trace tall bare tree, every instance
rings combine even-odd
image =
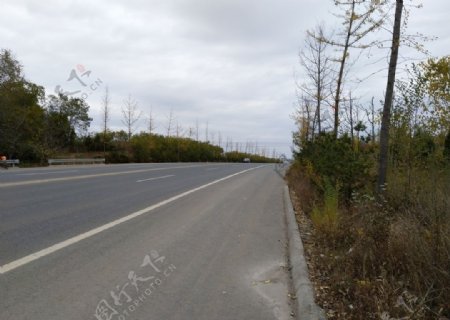
[[[173,108],[171,108],[168,116],[167,117],[167,123],[166,127],[167,133],[167,137],[171,136],[172,132],[173,123],[175,119],[174,117]]]
[[[316,109],[314,113],[314,119],[312,122],[312,135],[314,135],[316,126],[317,123],[318,134],[322,131],[321,124],[322,120],[321,118],[322,106],[324,102],[330,95],[329,90],[332,80],[332,75],[331,60],[329,56],[328,49],[329,44],[324,40],[327,38],[331,38],[331,36],[326,35],[324,26],[320,24],[314,30],[308,30],[304,43],[304,47],[300,54],[300,63],[306,74],[306,82],[298,86],[302,93],[308,97],[316,105]]]
[[[403,0],[396,0],[395,16],[392,37],[392,41],[389,65],[387,84],[384,102],[383,110],[380,133],[380,148],[379,163],[377,185],[377,190],[378,194],[381,194],[386,183],[388,160],[388,154],[389,132],[391,112],[393,98],[398,57],[399,53],[402,19],[403,7],[404,5]]]
[[[296,124],[298,130],[295,134],[296,145],[300,147],[305,143],[312,140],[313,135],[312,130],[313,125],[314,127],[314,108],[310,99],[306,95],[302,95],[297,97],[298,101],[298,106],[294,112],[292,117]],[[254,152],[257,153],[257,151]]]
[[[178,121],[176,121],[175,133],[177,138],[179,138],[183,136],[184,135],[184,131],[182,126],[180,125]]]
[[[149,134],[153,134],[155,131],[156,127],[155,123],[155,119],[153,115],[153,108],[151,105],[149,115],[147,119],[148,127]]]
[[[102,98],[102,115],[103,135],[103,142],[104,156],[106,153],[106,143],[108,128],[108,126],[110,118],[110,113],[109,106],[110,104],[109,89],[106,85],[104,94]]]
[[[195,130],[195,136],[197,143],[199,140],[199,123],[198,119],[196,119]]]
[[[222,147],[222,134],[220,130],[218,133],[218,146],[221,147]]]
[[[370,106],[370,110],[366,109],[365,110],[367,118],[367,120],[369,123],[371,127],[371,141],[372,145],[375,144],[376,139],[375,126],[376,122],[375,117],[375,110],[374,97],[372,97]]]
[[[388,0],[334,0],[335,5],[339,7],[344,13],[336,16],[343,19],[344,28],[341,33],[342,41],[331,38],[324,38],[323,41],[342,49],[342,54],[338,61],[339,63],[339,69],[337,77],[334,98],[334,135],[337,137],[339,125],[339,115],[342,89],[346,72],[345,71],[349,58],[351,48],[360,49],[366,49],[373,46],[379,42],[374,40],[367,43],[361,43],[366,36],[381,28],[386,16],[386,12],[384,8],[388,3]]]
[[[142,115],[142,112],[138,110],[138,103],[133,99],[131,95],[129,95],[127,99],[124,101],[124,105],[122,107],[122,117],[123,115],[122,123],[126,126],[127,130],[128,141],[130,140],[132,135],[136,129],[138,121],[139,121]]]
[[[188,136],[191,140],[193,138],[195,134],[194,131],[195,133],[195,128],[191,127],[189,127],[188,130]]]

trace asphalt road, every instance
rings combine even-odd
[[[66,320],[75,319],[289,319],[291,311],[289,293],[291,289],[286,266],[286,229],[284,220],[283,181],[274,169],[274,165],[240,164],[159,164],[64,167],[0,171],[0,319]]]

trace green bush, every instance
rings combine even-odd
[[[106,163],[126,163],[130,162],[130,158],[128,154],[126,152],[120,151],[112,151],[106,155],[106,160],[105,158]]]
[[[309,141],[305,143],[301,151],[297,154],[297,158],[303,163],[312,166],[313,172],[323,179],[318,182],[318,186],[323,192],[325,188],[324,179],[328,179],[332,185],[340,184],[340,190],[345,202],[347,202],[351,199],[352,193],[364,187],[370,179],[369,170],[371,167],[370,154],[366,152],[356,150],[350,138],[346,135],[336,139],[332,134],[324,133],[319,136],[313,141]]]

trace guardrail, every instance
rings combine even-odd
[[[14,166],[20,164],[20,163],[19,159],[15,159],[13,160],[0,160],[0,164],[4,167],[6,167],[10,165],[13,167],[16,167]]]
[[[83,158],[81,159],[48,159],[48,163],[49,165],[53,165],[60,164],[58,165],[69,164],[96,164],[105,163],[105,159],[103,158],[93,158],[91,159],[87,158]]]

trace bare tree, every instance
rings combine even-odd
[[[191,127],[189,127],[188,130],[188,136],[191,140],[193,138],[195,134],[194,131],[195,133],[195,128]]]
[[[176,133],[176,137],[179,138],[183,136],[184,135],[184,131],[182,127],[179,123],[180,122],[176,121],[176,128],[175,126]]]
[[[314,115],[314,119],[312,122],[312,136],[314,136],[316,125],[317,124],[318,133],[322,132],[321,123],[322,122],[321,115],[323,102],[330,96],[327,89],[331,85],[332,77],[331,60],[327,52],[329,44],[324,39],[332,37],[325,34],[325,28],[323,25],[319,25],[313,30],[308,30],[307,33],[304,44],[304,48],[300,53],[300,62],[306,74],[307,80],[306,82],[298,86],[298,87],[310,100],[315,102],[316,108]]]
[[[138,103],[133,99],[131,95],[129,95],[127,99],[127,100],[124,101],[124,104],[122,108],[122,115],[123,117],[122,122],[126,127],[127,129],[128,141],[130,140],[132,135],[136,129],[138,121],[139,121],[142,115],[142,111],[138,111]]]
[[[344,31],[340,34],[343,38],[341,42],[332,38],[324,38],[322,41],[342,49],[342,54],[339,60],[339,69],[336,82],[336,87],[334,97],[334,135],[337,136],[339,124],[339,117],[342,88],[344,83],[345,69],[350,55],[349,52],[351,48],[360,49],[366,49],[377,44],[377,41],[373,41],[363,44],[361,42],[367,35],[381,28],[383,24],[386,14],[383,8],[388,4],[389,0],[378,0],[374,1],[358,0],[334,0],[335,4],[341,8],[344,14],[336,16],[343,19]]]
[[[109,107],[110,103],[109,90],[108,86],[105,87],[105,92],[102,98],[102,115],[103,135],[103,145],[104,157],[106,154],[106,141],[108,129],[108,126],[110,118],[110,114]]]
[[[393,30],[391,51],[389,64],[387,86],[385,96],[380,133],[380,150],[378,174],[377,185],[377,191],[380,195],[384,189],[386,182],[388,159],[388,153],[389,133],[391,110],[394,93],[395,80],[400,42],[403,5],[404,5],[403,0],[396,0],[396,6]]]
[[[222,147],[222,135],[220,130],[218,133],[218,146],[221,147]]]
[[[167,117],[167,123],[166,127],[167,133],[167,137],[170,137],[172,133],[172,129],[173,123],[175,119],[174,120],[173,108],[171,108],[168,116]]]
[[[366,109],[365,112],[366,112],[367,120],[369,123],[371,127],[371,143],[374,144],[375,144],[376,139],[375,128],[376,119],[375,121],[375,112],[374,97],[372,97],[371,101],[370,110]]]
[[[232,150],[233,143],[232,138],[228,137],[227,136],[226,145],[226,152],[231,152]]]
[[[298,138],[297,144],[300,146],[307,141],[310,141],[313,135],[312,131],[312,127],[314,127],[314,108],[310,99],[309,100],[307,96],[303,95],[297,97],[298,101],[298,106],[291,117],[295,121],[299,131],[295,134]],[[254,152],[257,153],[257,151]]]
[[[196,140],[198,143],[199,139],[199,122],[197,118],[196,120],[195,133]]]
[[[148,128],[149,134],[153,134],[154,133],[156,128],[155,121],[153,114],[153,108],[151,105],[150,109],[149,116],[147,119],[148,124]]]
[[[352,96],[350,91],[349,96],[349,118],[350,126],[351,138],[352,144],[354,141],[354,114],[353,105],[353,101]]]

